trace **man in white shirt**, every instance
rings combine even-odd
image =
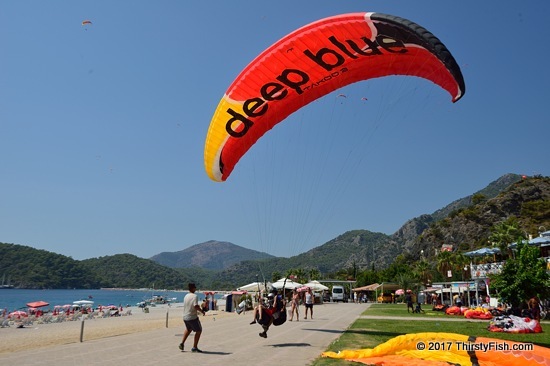
[[[189,293],[184,297],[183,306],[183,320],[186,327],[184,332],[182,341],[179,346],[179,348],[183,353],[184,349],[184,343],[193,330],[195,333],[193,345],[191,351],[200,353],[204,352],[198,348],[198,344],[202,331],[202,326],[198,317],[198,311],[205,315],[205,311],[201,309],[198,303],[198,297],[195,293],[196,287],[194,283],[189,283],[188,285]]]

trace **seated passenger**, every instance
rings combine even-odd
[[[272,323],[273,325],[274,314],[281,311],[282,308],[285,311],[282,295],[278,295],[276,289],[272,293],[268,294],[268,304],[264,304],[260,303],[255,307],[253,316],[254,316],[253,321],[249,324],[259,323],[262,327],[264,331],[258,334],[260,337],[267,338],[267,332]]]

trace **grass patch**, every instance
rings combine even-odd
[[[425,312],[424,314],[420,314],[408,313],[407,310],[406,304],[372,304],[369,308],[363,315],[388,316],[407,316],[416,317],[420,316],[439,317],[445,317],[444,312],[431,310],[431,306],[425,304],[422,308]]]
[[[466,319],[462,321],[445,321],[441,318],[451,317],[425,308],[426,314],[411,314],[406,312],[406,304],[373,304],[362,315],[395,316],[397,319],[359,319],[352,324],[349,329],[344,332],[341,337],[331,344],[327,350],[336,352],[346,349],[355,349],[372,348],[397,336],[409,333],[434,332],[445,332],[530,343],[545,347],[550,348],[550,323],[544,321],[543,326],[546,332],[535,334],[516,334],[491,332],[487,330],[488,322],[470,321]],[[319,358],[312,363],[313,366],[342,365],[356,365],[356,363],[335,359]],[[413,320],[415,317],[433,317],[433,320]],[[410,317],[412,320],[403,320],[398,317]]]

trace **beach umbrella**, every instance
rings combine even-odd
[[[540,236],[529,240],[528,244],[531,245],[540,245],[544,246],[548,244],[550,244],[550,237],[548,236]]]
[[[544,247],[550,245],[550,237],[548,236],[540,236],[523,243],[534,246],[539,246]],[[517,248],[518,243],[516,242],[515,242],[511,244],[510,243],[509,248],[513,249]]]
[[[303,286],[303,285],[292,280],[287,278],[285,284],[285,278],[281,278],[276,282],[271,285],[276,289],[282,289],[284,285],[285,289],[293,289],[298,288]]]
[[[479,249],[472,251],[464,253],[465,256],[470,257],[479,257],[497,254],[498,253],[500,253],[500,249],[495,247],[496,248],[492,248],[484,247]]]
[[[77,300],[79,301],[75,301],[74,300],[73,305],[93,305],[94,303],[94,301],[88,300]]]
[[[28,317],[28,314],[26,312],[19,310],[15,311],[14,311],[8,314],[8,317],[12,318],[13,317],[18,317],[16,318],[24,317]]]
[[[49,306],[49,303],[42,301],[34,301],[36,302],[31,302],[26,304],[28,307],[33,308],[37,308],[47,306]]]
[[[328,290],[328,287],[322,284],[319,281],[313,280],[303,285],[312,289],[312,291],[318,291],[316,292]]]

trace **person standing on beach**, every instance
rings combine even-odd
[[[184,344],[191,332],[195,332],[193,344],[191,351],[194,352],[203,353],[198,347],[199,340],[202,332],[202,326],[198,317],[198,311],[205,315],[205,311],[198,305],[198,297],[195,293],[196,289],[196,285],[193,283],[189,283],[188,286],[189,293],[184,297],[183,304],[183,320],[186,328],[184,332],[182,341],[179,346],[179,348],[183,353],[184,349]]]
[[[305,292],[305,315],[304,319],[307,319],[308,310],[309,308],[310,315],[310,319],[313,319],[313,309],[314,297],[310,287],[309,289],[308,287],[306,294]]]
[[[296,321],[299,321],[299,309],[300,297],[300,293],[296,290],[298,289],[293,289],[292,295],[291,310],[291,316],[289,320],[293,322],[294,313],[296,313]]]

